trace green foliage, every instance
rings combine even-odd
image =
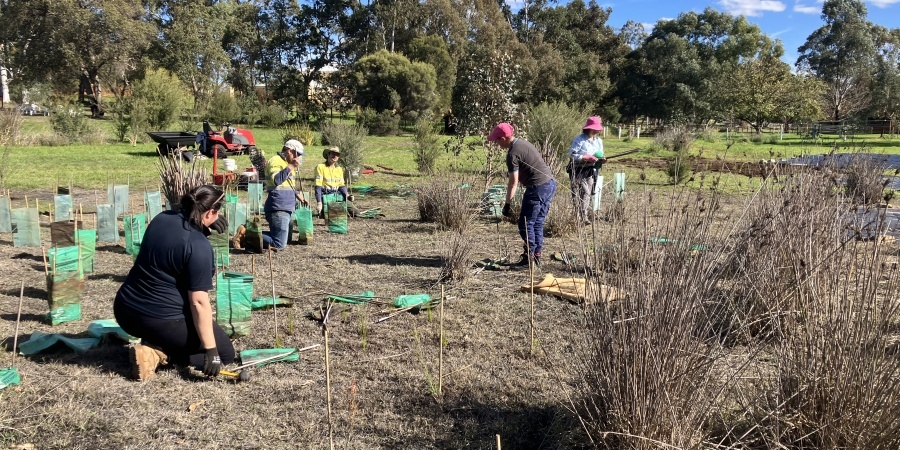
[[[434,174],[437,160],[441,153],[442,148],[439,137],[434,131],[434,121],[429,117],[423,117],[416,121],[415,127],[414,140],[415,145],[412,150],[415,163],[420,173],[430,175]]]
[[[511,54],[504,52],[479,50],[469,54],[461,61],[457,81],[453,94],[453,110],[458,122],[457,131],[464,135],[487,135],[498,122],[518,122],[520,112],[515,100],[518,73]]]
[[[824,98],[826,114],[833,120],[839,120],[860,112],[869,106],[868,88],[865,84],[870,75],[875,54],[874,42],[871,24],[866,20],[867,10],[863,0],[826,0],[823,5],[822,15],[825,25],[814,31],[798,50],[799,54],[797,65],[801,70],[814,74],[826,84],[827,90]]]
[[[708,8],[701,13],[689,12],[680,14],[676,20],[660,20],[641,46],[629,54],[625,62],[618,70],[618,88],[624,116],[629,118],[645,115],[679,123],[696,122],[727,114],[730,105],[719,102],[714,87],[718,79],[727,75],[727,68],[734,66],[742,59],[766,55],[780,57],[783,51],[780,44],[762,33],[758,26],[750,24],[743,16],[736,17]]]
[[[51,114],[50,119],[53,131],[62,136],[70,142],[79,142],[82,136],[86,135],[90,130],[88,119],[81,108],[76,106],[59,107]]]
[[[132,144],[142,140],[146,131],[167,130],[170,126],[180,115],[187,100],[178,78],[164,69],[155,69],[147,72],[143,79],[136,81],[133,86],[132,95],[121,99],[109,108],[112,114],[115,127],[115,135],[118,140],[128,139]]]
[[[214,124],[219,124],[225,122],[236,122],[241,115],[240,108],[236,99],[228,91],[217,91],[211,96],[207,116],[210,122]]]
[[[434,68],[436,79],[436,93],[438,98],[434,105],[434,113],[441,114],[450,108],[452,96],[452,90],[456,80],[456,65],[450,54],[449,47],[439,36],[430,35],[414,38],[409,44],[406,53],[413,62],[417,61],[429,64]]]
[[[399,133],[399,125],[400,117],[394,114],[389,110],[385,110],[378,112],[371,108],[366,108],[361,111],[357,117],[357,123],[366,128],[374,135],[381,136],[392,136]]]
[[[363,164],[364,142],[368,132],[365,127],[358,125],[352,125],[340,123],[328,122],[324,122],[321,127],[322,141],[323,145],[327,145],[338,146],[341,150],[341,162],[348,171],[352,172],[360,169]]]
[[[413,118],[430,111],[437,104],[436,83],[437,78],[433,65],[421,62],[411,62],[403,55],[382,50],[362,58],[354,65],[353,74],[356,87],[356,101],[362,108],[371,108],[378,112],[389,110]]]
[[[265,126],[269,128],[276,128],[287,120],[288,115],[286,110],[281,106],[277,104],[270,104],[263,107],[260,112],[260,122]]]
[[[549,147],[556,154],[559,161],[567,161],[569,148],[572,141],[581,131],[581,127],[589,115],[586,111],[580,110],[561,102],[555,103],[543,103],[531,109],[527,115],[527,127],[525,133],[530,141],[536,145],[540,145],[544,148]]]
[[[311,146],[316,145],[315,140],[315,134],[308,124],[303,123],[292,122],[281,128],[282,132],[282,143],[292,139],[298,140],[305,146]]]

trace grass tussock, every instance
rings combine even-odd
[[[900,359],[892,353],[899,318],[896,264],[887,264],[888,253],[881,240],[859,241],[847,228],[857,214],[853,198],[837,188],[827,171],[808,171],[763,184],[738,211],[721,211],[719,195],[680,190],[663,199],[645,195],[613,222],[615,239],[604,251],[595,251],[596,281],[619,288],[626,298],[611,304],[598,291],[589,293],[585,330],[572,366],[577,377],[573,406],[594,448],[900,448]],[[727,214],[727,221],[715,220]]]

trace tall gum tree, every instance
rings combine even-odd
[[[866,20],[867,12],[865,4],[860,0],[825,0],[821,17],[825,24],[813,32],[798,50],[797,68],[801,71],[811,73],[822,80],[827,87],[823,100],[824,109],[832,120],[842,120],[867,109],[871,100],[869,89],[875,53],[875,44],[872,33],[873,25]]]

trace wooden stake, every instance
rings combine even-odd
[[[18,351],[17,350],[17,342],[18,338],[20,321],[23,304],[25,282],[23,279],[20,290],[20,296],[17,313],[15,326],[13,346],[12,349],[13,353],[12,360],[12,367],[16,368],[15,364]]]
[[[29,206],[29,203],[27,195],[24,196],[26,208],[27,210]]]
[[[331,395],[330,365],[328,329],[327,320],[327,313],[323,318],[323,329],[325,349],[326,382],[326,389],[327,407],[329,431],[330,450],[334,450],[333,433],[332,406]]]
[[[255,280],[255,254],[251,254],[251,274],[254,278]]]
[[[273,299],[274,325],[275,342],[276,346],[279,341],[278,336],[278,328],[277,307],[275,298],[275,284],[273,262],[273,252],[271,247],[268,254],[269,258],[270,276],[272,297]]]
[[[497,450],[502,450],[501,443],[501,439],[499,434],[497,434],[496,437],[497,446]]]
[[[443,321],[444,317],[443,310],[444,312],[445,289],[443,284],[441,284],[441,298],[439,314],[439,369],[438,390],[438,394],[442,396],[443,363]]]

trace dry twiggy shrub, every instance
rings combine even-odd
[[[572,404],[593,447],[623,449],[662,448],[900,448],[900,359],[892,353],[900,316],[897,264],[885,264],[884,242],[858,240],[847,230],[858,210],[826,171],[808,170],[779,181],[767,181],[747,199],[744,208],[720,221],[718,196],[706,197],[679,190],[663,201],[632,195],[628,202],[641,204],[614,221],[615,240],[594,245],[615,250],[611,255],[628,255],[631,260],[618,263],[614,272],[598,272],[595,280],[623,290],[625,298],[611,304],[597,292],[589,292],[585,330],[577,342],[579,358],[572,362],[576,381]],[[595,252],[594,267],[603,268],[599,260],[601,252]]]
[[[466,230],[476,215],[479,209],[479,199],[475,189],[471,188],[473,180],[465,180],[461,178],[435,177],[417,188],[417,203],[420,220],[424,222],[437,222],[442,228],[461,232]]]
[[[859,154],[853,154],[848,162],[842,169],[846,176],[845,183],[847,194],[858,203],[865,205],[877,203],[883,201],[884,191],[887,181],[884,176],[887,164],[882,160]]]
[[[470,276],[474,262],[473,253],[476,241],[463,232],[454,230],[448,233],[441,239],[442,267],[438,282],[461,282],[466,280]]]

